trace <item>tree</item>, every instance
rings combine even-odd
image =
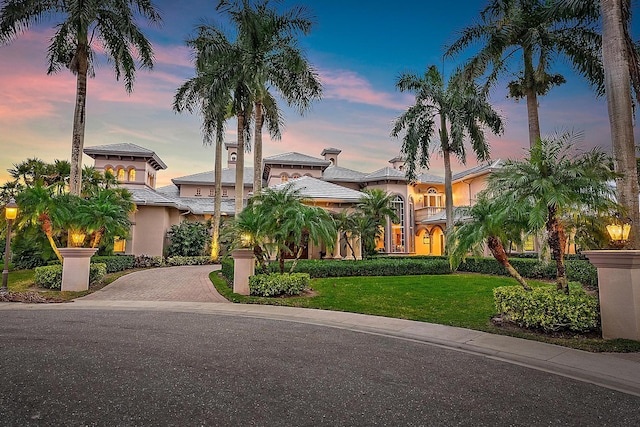
[[[533,232],[546,228],[548,235],[548,243],[557,268],[557,288],[568,293],[564,257],[567,238],[567,217],[575,212],[590,213],[594,215],[609,215],[617,210],[618,206],[614,201],[614,191],[609,182],[619,176],[608,167],[610,163],[604,153],[595,149],[579,155],[572,152],[576,135],[562,134],[552,138],[540,140],[529,152],[528,157],[522,160],[508,160],[503,167],[489,176],[488,187],[505,199],[509,207],[529,214],[528,227]]]
[[[355,217],[353,227],[357,230],[361,237],[364,248],[364,252],[368,257],[376,252],[376,240],[380,238],[388,220],[392,222],[396,223],[400,220],[393,206],[394,196],[380,189],[366,189],[362,192],[366,194],[361,198],[355,208],[362,214]]]
[[[447,230],[453,225],[453,209],[451,155],[455,155],[464,163],[466,159],[465,139],[469,137],[474,152],[478,160],[489,160],[489,146],[484,135],[483,127],[487,127],[496,135],[503,131],[502,121],[498,113],[494,111],[485,96],[473,82],[463,79],[458,76],[452,76],[446,88],[443,79],[436,66],[430,66],[422,77],[411,74],[403,74],[397,79],[396,87],[403,92],[407,91],[415,94],[415,103],[395,121],[391,135],[397,137],[404,131],[402,153],[406,156],[407,176],[410,180],[415,180],[417,166],[428,168],[429,164],[431,144],[436,140],[437,117],[439,120],[438,135],[445,168],[445,209]]]
[[[167,233],[170,243],[169,247],[167,248],[168,256],[203,256],[210,241],[210,232],[211,222],[194,222],[184,221],[177,225],[173,225]]]
[[[85,127],[85,112],[87,92],[87,76],[94,77],[94,61],[96,50],[103,51],[114,68],[117,81],[124,74],[125,89],[128,93],[132,92],[136,68],[134,54],[138,56],[140,67],[151,69],[153,65],[153,54],[151,45],[140,30],[135,20],[135,15],[139,15],[154,23],[160,22],[160,16],[150,0],[109,0],[97,1],[61,0],[6,0],[0,10],[0,43],[8,43],[35,24],[46,18],[61,19],[55,26],[56,30],[48,49],[48,74],[54,73],[65,67],[77,76],[77,84],[72,139],[70,180],[69,184],[71,193],[77,195],[81,194],[81,174]]]
[[[229,15],[237,30],[237,41],[243,54],[242,61],[247,74],[250,78],[250,86],[254,117],[254,176],[253,189],[254,195],[259,195],[262,188],[262,129],[266,121],[271,138],[279,139],[281,135],[280,127],[282,119],[276,98],[270,89],[275,89],[280,97],[290,106],[294,107],[302,114],[309,108],[312,100],[321,98],[322,87],[317,75],[297,45],[297,35],[301,33],[305,35],[309,34],[312,26],[312,20],[307,10],[302,7],[295,7],[280,14],[270,6],[269,0],[262,0],[254,5],[248,0],[221,0],[217,8]]]
[[[509,96],[515,99],[526,99],[529,125],[529,144],[532,149],[541,135],[540,129],[537,97],[545,95],[551,88],[566,82],[564,76],[550,73],[549,69],[556,56],[561,55],[567,58],[577,73],[583,76],[602,94],[604,77],[600,59],[601,38],[594,24],[578,15],[569,15],[554,2],[543,0],[491,0],[486,8],[482,11],[478,22],[462,30],[459,37],[446,49],[445,58],[460,54],[472,45],[478,45],[479,49],[466,63],[464,70],[465,78],[475,79],[487,75],[485,90],[494,85],[500,75],[518,71],[518,78],[508,83]]]
[[[463,219],[447,237],[447,245],[451,267],[454,271],[465,259],[470,251],[477,255],[486,243],[493,256],[525,290],[531,290],[531,288],[509,261],[505,251],[503,242],[509,241],[518,243],[522,241],[523,232],[526,228],[526,217],[513,209],[502,200],[490,199],[488,192],[480,195],[476,203],[471,207],[461,208],[460,214]]]

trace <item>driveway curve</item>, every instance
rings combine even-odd
[[[100,290],[82,298],[82,300],[109,301],[160,301],[229,303],[226,299],[219,294],[209,279],[209,274],[213,271],[220,270],[220,265],[203,265],[199,266],[182,266],[148,269],[135,272],[122,276]]]

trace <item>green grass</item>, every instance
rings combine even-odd
[[[493,298],[493,288],[503,286],[519,286],[512,278],[474,274],[379,277],[357,277],[313,279],[310,286],[317,295],[282,298],[269,298],[237,295],[233,292],[216,271],[209,275],[215,287],[224,297],[233,302],[313,308],[358,313],[413,320],[460,327],[546,342],[589,351],[606,352],[640,352],[640,342],[629,340],[606,340],[578,335],[568,336],[551,336],[519,329],[505,329],[494,326],[489,320],[495,313]],[[529,280],[531,286],[548,286],[548,283]]]

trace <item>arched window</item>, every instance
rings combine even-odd
[[[281,183],[285,183],[288,182],[289,178],[288,175],[284,174],[282,175],[281,176]]]
[[[128,181],[130,182],[134,182],[136,179],[136,171],[134,168],[130,168],[128,174]]]
[[[234,152],[232,152],[230,156],[230,160],[233,162],[235,162],[237,159],[237,154]]]
[[[391,224],[391,252],[406,252],[405,243],[405,204],[403,198],[397,195],[392,201],[391,204],[400,222]]]
[[[117,180],[120,181],[124,181],[125,179],[125,172],[124,168],[120,167],[117,170]]]
[[[296,173],[297,174],[293,174],[292,177],[292,179],[296,179],[300,178],[300,175]]]
[[[105,169],[105,173],[108,172],[112,175],[115,176],[113,167],[109,166],[108,165]]]

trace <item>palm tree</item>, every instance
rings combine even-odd
[[[577,156],[572,151],[576,135],[562,134],[549,139],[540,140],[529,152],[528,157],[522,160],[511,160],[506,162],[503,167],[489,176],[488,185],[495,193],[505,197],[510,208],[528,212],[529,217],[528,224],[530,231],[538,231],[545,227],[548,234],[548,243],[557,268],[557,288],[568,292],[564,260],[564,256],[567,237],[567,223],[566,216],[576,212],[589,212],[595,215],[613,213],[620,208],[614,201],[614,191],[609,182],[619,176],[608,167],[610,163],[605,154],[595,149]]]
[[[475,205],[461,209],[461,222],[447,237],[447,244],[449,257],[452,270],[456,269],[465,259],[470,251],[476,254],[480,253],[485,241],[491,253],[494,257],[524,289],[531,290],[528,284],[510,263],[503,245],[503,241],[511,241],[517,244],[521,242],[524,230],[526,230],[526,218],[501,200],[490,199],[488,193],[480,195]]]
[[[395,121],[391,135],[397,137],[404,131],[402,153],[406,156],[407,176],[411,181],[415,179],[417,163],[420,167],[429,167],[430,147],[436,138],[436,116],[440,117],[438,135],[445,168],[445,209],[447,230],[453,225],[453,210],[451,154],[455,155],[464,163],[466,157],[465,142],[466,136],[470,139],[473,150],[478,160],[483,161],[489,159],[489,146],[484,135],[483,127],[487,127],[495,134],[500,134],[503,130],[502,119],[493,109],[484,95],[473,82],[467,81],[454,75],[450,80],[446,88],[443,79],[436,66],[430,66],[422,78],[412,74],[403,74],[397,79],[396,87],[403,92],[407,91],[415,93],[416,102]]]
[[[362,192],[366,194],[361,198],[356,206],[357,211],[362,212],[362,218],[356,217],[353,225],[359,232],[367,255],[375,254],[376,240],[382,236],[384,228],[388,220],[394,223],[401,221],[393,205],[394,196],[380,189],[366,189]]]
[[[136,207],[132,200],[132,195],[126,188],[116,188],[114,189],[101,189],[92,197],[87,199],[83,199],[74,215],[78,226],[90,233],[90,248],[97,248],[104,236],[118,236],[125,239],[128,236],[131,224],[129,218],[129,214],[135,211]]]
[[[85,114],[87,91],[87,76],[94,77],[94,61],[97,45],[106,54],[110,63],[112,63],[118,80],[124,74],[125,89],[128,93],[132,92],[136,69],[134,57],[134,52],[138,56],[140,67],[151,69],[153,65],[153,54],[151,45],[139,29],[135,15],[139,15],[154,23],[160,22],[160,16],[150,0],[114,0],[92,1],[66,0],[6,0],[0,10],[0,43],[8,43],[31,26],[47,18],[61,19],[55,26],[56,30],[48,50],[48,74],[54,73],[65,67],[77,76],[77,84],[72,139],[70,183],[70,192],[77,195],[81,193],[81,174],[85,127]]]
[[[243,62],[247,75],[251,77],[250,84],[254,116],[254,176],[253,189],[254,195],[259,195],[262,188],[262,129],[266,121],[270,136],[277,139],[281,137],[280,125],[282,120],[275,96],[269,91],[272,87],[288,105],[294,107],[302,114],[309,109],[312,99],[321,99],[322,87],[317,75],[297,45],[296,35],[300,33],[307,35],[312,28],[312,21],[306,9],[302,7],[296,7],[281,13],[270,7],[269,0],[263,0],[253,6],[249,0],[221,0],[217,8],[228,15],[237,28],[237,41],[243,53]]]
[[[459,54],[472,45],[479,45],[479,51],[466,62],[464,75],[468,78],[475,79],[488,73],[485,89],[496,83],[498,76],[518,70],[519,74],[517,79],[508,83],[509,96],[515,99],[526,99],[529,125],[529,144],[532,149],[541,135],[540,130],[537,97],[545,95],[552,87],[562,84],[566,81],[562,75],[549,73],[549,68],[558,54],[565,56],[576,71],[594,85],[600,94],[603,90],[604,76],[600,60],[601,38],[594,25],[580,16],[568,16],[552,2],[545,0],[491,0],[488,5],[480,14],[480,21],[462,30],[458,39],[446,49],[445,58]]]

